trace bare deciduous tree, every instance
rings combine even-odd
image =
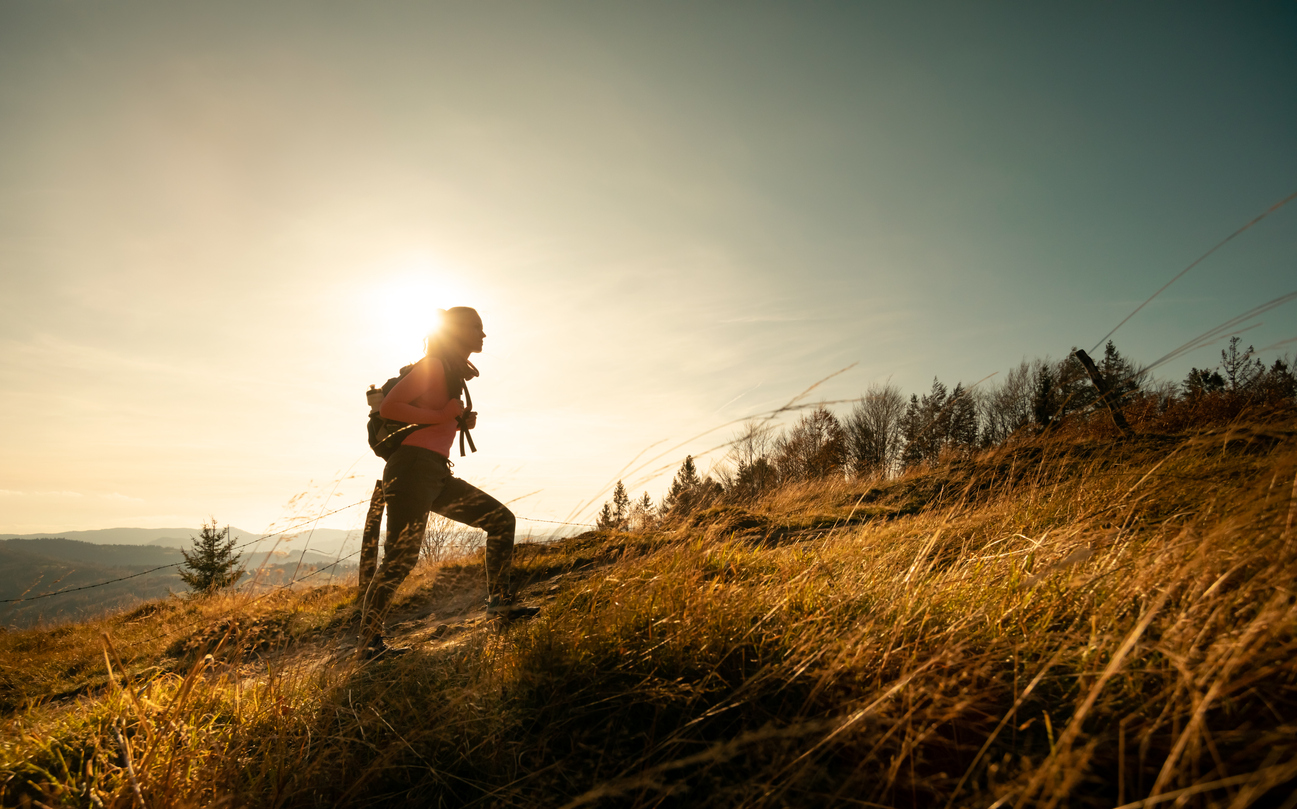
[[[809,480],[844,474],[846,466],[846,436],[840,423],[832,413],[822,406],[803,417],[788,431],[775,442],[774,466],[778,471],[781,479],[786,481]]]
[[[752,502],[778,484],[778,474],[769,459],[774,445],[772,437],[773,429],[767,421],[754,419],[744,423],[730,444],[731,448],[724,460],[713,470],[724,490],[725,500],[742,503]]]
[[[486,533],[477,529],[466,528],[448,518],[435,513],[430,513],[422,545],[422,556],[425,561],[435,564],[470,552],[481,544]]]
[[[649,494],[645,492],[640,499],[630,505],[628,520],[628,528],[632,531],[642,531],[652,528],[657,519],[657,510]]]
[[[977,404],[983,445],[1001,444],[1013,433],[1033,421],[1033,397],[1036,381],[1043,361],[1038,359],[1030,361],[1023,359],[1018,366],[1009,370],[999,384],[979,388],[975,397]]]
[[[848,465],[855,476],[888,476],[897,469],[903,447],[902,432],[902,421],[907,403],[898,387],[872,385],[845,420],[845,427]]]

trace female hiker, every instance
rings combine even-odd
[[[426,355],[384,396],[379,411],[382,418],[426,426],[410,430],[387,461],[383,475],[383,490],[388,519],[384,558],[361,599],[360,654],[370,659],[390,650],[383,638],[384,619],[397,589],[417,563],[430,511],[486,531],[487,615],[508,619],[532,616],[539,610],[514,605],[508,583],[514,539],[515,517],[502,503],[452,474],[449,454],[457,432],[465,433],[476,426],[476,412],[464,410],[464,382],[479,375],[468,356],[481,351],[485,335],[479,314],[470,307],[455,307],[444,311],[440,328],[428,338]]]

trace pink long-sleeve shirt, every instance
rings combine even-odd
[[[448,394],[444,368],[440,359],[425,357],[384,397],[379,412],[382,417],[413,424],[425,424],[429,426],[412,431],[401,444],[428,449],[448,458],[458,427],[455,418],[463,412],[463,404],[459,398],[452,399]]]

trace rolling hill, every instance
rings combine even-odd
[[[418,568],[398,593],[387,635],[407,653],[363,664],[355,659],[355,588],[332,586],[147,603],[126,612],[56,629],[0,633],[0,708],[15,717],[0,753],[0,800],[162,806],[213,805],[308,807],[331,805],[831,807],[1290,806],[1297,783],[1297,594],[1297,426],[1290,421],[1116,440],[1100,432],[1029,436],[889,478],[822,479],[783,486],[753,500],[711,503],[634,531],[603,531],[516,550],[515,582],[541,615],[512,626],[484,620],[481,554]]]

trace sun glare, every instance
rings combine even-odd
[[[371,333],[384,359],[392,363],[406,363],[421,355],[424,338],[438,325],[438,310],[461,305],[482,307],[481,291],[464,282],[461,272],[442,266],[425,257],[397,261],[381,274],[373,288],[373,297],[369,310],[375,314]]]

